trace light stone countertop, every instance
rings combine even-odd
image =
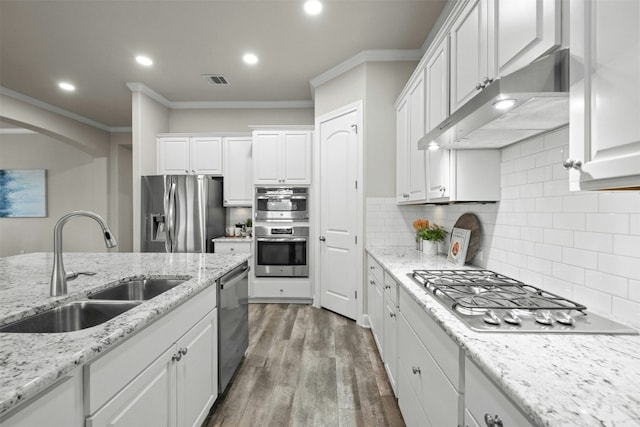
[[[64,263],[67,271],[92,271],[98,273],[94,276],[80,276],[76,279],[68,282],[68,294],[60,297],[49,297],[49,284],[53,261],[53,253],[34,253],[30,254],[0,258],[0,325],[12,322],[70,301],[86,298],[87,292],[114,286],[119,282],[134,278],[172,277],[190,279],[174,288],[100,325],[75,332],[47,334],[0,333],[0,414],[5,413],[22,401],[35,395],[78,366],[82,365],[168,312],[207,287],[215,284],[215,280],[250,258],[249,254],[82,253],[64,253]]]
[[[368,248],[367,252],[387,271],[472,359],[535,424],[542,426],[604,426],[615,427],[640,426],[640,336],[618,336],[608,335],[481,333],[472,331],[406,275],[416,269],[455,269],[459,267],[448,262],[444,256],[426,255],[412,248]]]

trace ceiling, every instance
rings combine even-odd
[[[0,86],[92,120],[109,127],[126,127],[131,125],[131,93],[126,82],[140,82],[172,102],[308,101],[312,99],[310,80],[364,50],[373,49],[420,49],[447,0],[325,0],[323,13],[312,18],[303,12],[302,0],[216,0],[202,1],[180,0],[0,0]],[[201,74],[222,73],[229,82],[230,86],[210,86]],[[154,65],[149,68],[140,67],[133,57],[142,53],[154,59]],[[251,67],[243,63],[242,55],[249,50],[259,56],[259,63]],[[72,81],[77,89],[72,93],[65,93],[56,86],[60,80]]]

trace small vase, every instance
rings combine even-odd
[[[416,250],[421,251],[423,250],[423,242],[424,240],[419,237],[416,237]]]
[[[438,242],[426,240],[423,240],[423,252],[426,254],[433,255],[437,255],[438,253],[438,248],[439,246]]]

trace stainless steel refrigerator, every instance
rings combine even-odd
[[[158,175],[158,176],[142,176],[141,203],[141,251],[146,252],[182,252],[199,253],[210,252],[212,239],[224,235],[225,225],[225,209],[223,205],[222,178],[200,175]]]

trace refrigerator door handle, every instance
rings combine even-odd
[[[175,235],[175,182],[172,177],[165,177],[169,185],[165,195],[165,206],[167,229],[165,247],[167,253],[173,252],[172,248]]]
[[[209,182],[206,176],[198,176],[198,182],[197,180],[199,194],[198,201],[199,204],[198,208],[199,216],[197,219],[199,222],[199,227],[197,231],[200,235],[199,237],[201,244],[201,253],[207,253],[207,217],[206,213],[209,202],[208,197],[208,188]]]

